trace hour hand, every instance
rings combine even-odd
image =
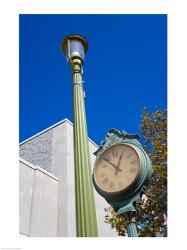
[[[117,166],[116,166],[119,171],[121,171],[120,166],[119,168],[121,160],[123,155],[123,153],[122,153],[119,158],[119,160]]]

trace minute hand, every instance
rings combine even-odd
[[[116,169],[117,169],[117,166],[108,160],[109,159],[104,158],[104,160],[108,162],[110,164]]]

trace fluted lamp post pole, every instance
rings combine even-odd
[[[76,219],[77,237],[98,237],[95,203],[92,182],[90,155],[88,141],[87,128],[84,98],[83,82],[82,79],[83,66],[85,55],[88,49],[88,44],[86,39],[82,36],[76,34],[72,34],[64,38],[62,45],[62,50],[66,57],[68,62],[72,68],[73,86],[74,119],[74,124],[73,128],[74,136],[74,153],[75,175],[75,184],[76,206]]]

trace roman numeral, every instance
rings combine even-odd
[[[102,178],[106,176],[104,172],[100,174],[101,179]]]
[[[136,160],[134,160],[130,162],[130,164],[134,164],[138,161]]]
[[[136,173],[137,171],[137,169],[136,168],[132,168],[131,170],[130,168],[130,173]]]
[[[132,179],[128,177],[126,178],[130,183],[132,180]]]
[[[109,186],[110,189],[114,189],[115,186],[113,182],[111,182]]]
[[[102,182],[104,186],[105,184],[105,187],[108,183],[108,178],[105,178]]]
[[[118,152],[114,150],[112,152],[113,157],[117,157],[118,156]]]
[[[110,156],[106,156],[108,157],[104,157],[109,161],[111,161],[111,157]]]
[[[129,159],[132,155],[132,153],[130,153],[129,155],[128,153],[127,159]]]

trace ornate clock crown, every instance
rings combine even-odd
[[[98,157],[102,154],[103,151],[112,146],[116,144],[128,142],[134,142],[136,144],[140,145],[140,137],[136,134],[129,134],[125,131],[120,131],[116,129],[112,128],[107,132],[107,133],[104,140],[102,140],[99,147],[96,152],[93,153]]]

